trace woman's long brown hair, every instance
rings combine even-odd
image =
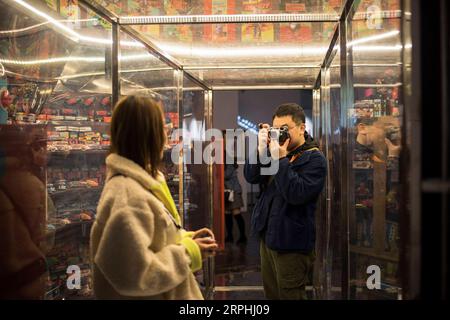
[[[113,112],[111,124],[111,152],[116,153],[133,161],[139,165],[156,178],[161,162],[161,155],[166,141],[166,137],[164,129],[164,116],[163,111],[159,105],[149,98],[131,95],[123,98],[116,104]]]

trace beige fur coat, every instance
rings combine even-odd
[[[93,267],[94,292],[98,299],[204,299],[192,271],[193,264],[197,270],[201,267],[201,257],[199,248],[191,238],[192,234],[177,227],[172,216],[159,199],[150,191],[166,181],[161,173],[157,180],[153,178],[137,164],[130,160],[115,154],[110,154],[106,161],[108,173],[107,180],[98,206],[97,217],[91,232],[91,256]]]

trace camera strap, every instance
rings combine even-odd
[[[291,163],[292,163],[296,160],[304,153],[308,151],[312,151],[317,150],[318,152],[319,148],[315,147],[312,148],[304,150],[301,150],[295,151],[289,155],[291,157],[289,161]]]
[[[299,147],[295,150],[288,154],[288,158],[290,159],[290,163],[294,162],[297,159],[305,152],[309,151],[313,151],[315,150],[319,151],[319,146],[309,134],[305,131],[304,138],[305,136],[305,143],[301,146]]]

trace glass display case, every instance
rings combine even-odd
[[[37,215],[29,231],[35,251],[34,260],[25,262],[38,277],[39,296],[48,299],[93,299],[89,260],[89,235],[106,174],[105,161],[110,144],[109,127],[113,102],[120,96],[134,94],[152,97],[163,109],[169,138],[164,152],[163,170],[186,230],[212,226],[223,242],[223,167],[208,162],[211,144],[212,91],[256,87],[265,89],[291,87],[316,88],[315,95],[321,102],[314,107],[315,134],[328,160],[328,178],[318,217],[318,255],[315,284],[322,289],[320,298],[401,298],[402,288],[399,270],[401,245],[399,231],[402,227],[400,211],[402,142],[403,92],[402,74],[405,45],[401,41],[403,13],[398,0],[376,0],[354,1],[342,11],[342,20],[337,19],[345,1],[209,1],[15,0],[0,0],[4,18],[0,22],[0,160],[0,171],[11,165],[9,157],[45,150],[45,161],[29,170],[35,175]],[[249,23],[244,19],[220,24],[220,14],[273,15],[285,13],[300,14],[306,21]],[[366,283],[368,266],[378,266],[381,271],[380,290],[370,290]],[[199,281],[207,292],[213,287],[213,259],[208,259]],[[195,14],[214,18],[207,23],[179,23],[174,20],[180,16],[191,17]],[[78,272],[81,277],[80,286],[73,290],[67,283]],[[152,16],[167,16],[169,22],[152,22]],[[9,143],[16,133],[19,148]],[[9,192],[2,181],[2,196],[7,197]],[[114,23],[113,13],[121,18]]]

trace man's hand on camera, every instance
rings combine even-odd
[[[261,156],[263,156],[266,152],[269,139],[269,131],[268,131],[270,127],[268,124],[263,124],[261,129],[259,130],[258,135],[258,154]]]
[[[287,139],[281,147],[278,141],[279,140],[271,140],[269,145],[271,156],[273,160],[278,160],[283,158],[287,156],[288,153],[287,148],[289,144],[290,140],[291,139]]]

